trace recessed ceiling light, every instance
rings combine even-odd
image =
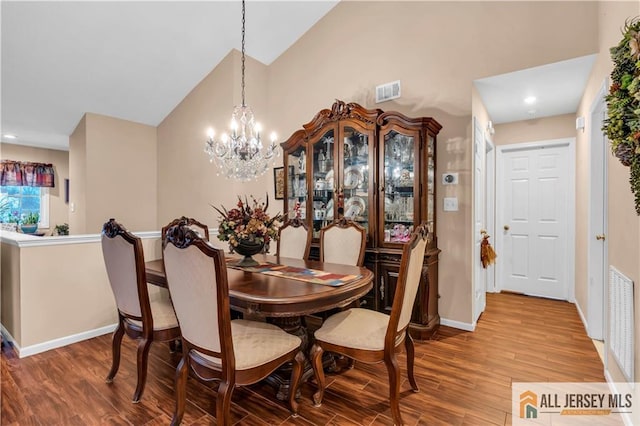
[[[534,104],[536,101],[536,97],[534,96],[529,96],[524,99],[524,102],[529,105]]]
[[[7,139],[17,139],[17,136],[12,134],[4,134],[3,136]]]

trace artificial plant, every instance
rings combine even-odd
[[[610,141],[613,154],[620,160],[623,165],[630,167],[630,181],[631,189],[634,195],[636,213],[640,216],[640,17],[636,17],[626,21],[622,31],[623,37],[618,44],[610,49],[614,67],[611,73],[611,84],[609,93],[606,97],[608,116],[603,125],[603,130]]]

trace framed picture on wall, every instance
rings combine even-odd
[[[68,179],[64,179],[64,191],[65,203],[69,204],[69,179],[67,178]]]
[[[283,199],[284,197],[285,186],[284,173],[284,167],[278,167],[273,169],[274,177],[274,187],[275,199]]]

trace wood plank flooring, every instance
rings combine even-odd
[[[416,394],[412,393],[406,378],[404,354],[401,359],[403,379],[400,405],[403,419],[407,425],[511,425],[511,381],[604,381],[603,366],[595,349],[585,332],[574,305],[569,303],[510,294],[487,294],[487,311],[482,315],[475,333],[442,327],[431,341],[416,342],[416,378],[421,390]],[[120,370],[111,386],[104,382],[111,363],[110,334],[19,360],[10,345],[3,344],[1,359],[1,425],[169,425],[174,406],[173,376],[180,355],[170,354],[165,344],[152,344],[148,381],[142,402],[132,405],[131,399],[135,386],[135,343],[125,337]],[[234,424],[242,425],[391,425],[386,371],[383,365],[367,365],[357,362],[355,369],[327,377],[328,386],[321,408],[312,407],[311,398],[316,386],[312,381],[303,385],[298,418],[291,417],[285,403],[277,400],[273,389],[263,384],[237,389],[233,397],[232,412]],[[189,379],[187,405],[183,425],[215,424],[215,392]]]

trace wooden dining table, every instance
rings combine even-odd
[[[233,310],[241,313],[247,318],[265,318],[290,333],[299,336],[302,340],[302,349],[306,352],[309,347],[310,337],[302,319],[308,315],[350,305],[366,294],[372,288],[374,275],[369,269],[362,267],[280,257],[263,254],[252,256],[260,264],[270,263],[354,277],[341,284],[335,286],[310,282],[279,275],[272,275],[239,269],[228,264],[227,271],[230,305]],[[149,284],[168,287],[162,259],[145,262],[146,279]],[[288,370],[271,376],[267,381],[278,389],[278,399],[285,399],[288,394]],[[308,365],[302,375],[305,380],[313,373]]]

